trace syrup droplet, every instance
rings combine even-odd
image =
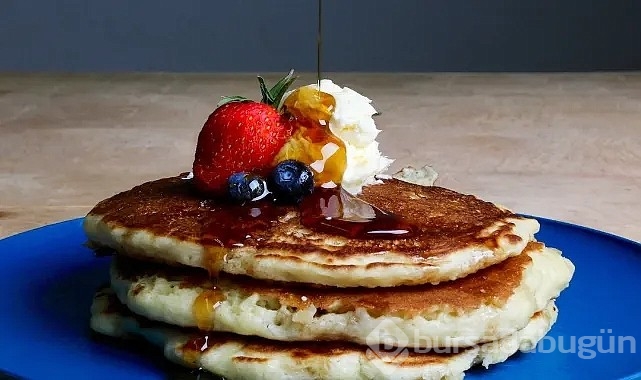
[[[413,237],[416,233],[416,228],[399,216],[382,210],[352,195],[339,187],[333,188],[316,188],[311,196],[305,198],[301,204],[301,223],[306,227],[321,232],[339,235],[354,239],[403,239]]]
[[[209,335],[202,335],[194,338],[188,341],[182,346],[183,358],[186,362],[195,365],[199,364],[200,358],[205,351],[209,348]]]
[[[224,247],[210,246],[206,246],[203,259],[203,265],[209,272],[212,277],[217,277],[221,270],[225,261],[228,250]]]
[[[346,149],[343,141],[334,135],[329,128],[329,123],[336,106],[336,101],[332,95],[322,92],[313,87],[301,87],[288,96],[284,103],[285,110],[294,118],[295,128],[293,136],[277,155],[275,159],[275,163],[288,159],[294,159],[305,163],[314,171],[315,186],[320,186],[326,183],[332,182],[336,184],[340,184],[347,165],[347,158]]]
[[[222,291],[217,288],[203,290],[194,301],[192,307],[192,312],[198,328],[202,330],[209,331],[214,330],[213,314],[215,310],[226,298]]]

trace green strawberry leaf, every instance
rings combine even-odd
[[[271,94],[269,90],[268,90],[264,80],[261,76],[258,76],[258,79],[262,96],[262,98],[261,102],[266,104],[273,105],[274,103],[274,99]]]
[[[294,70],[292,69],[288,74],[288,75],[279,80],[272,88],[268,90],[265,81],[261,76],[257,76],[259,83],[262,96],[261,102],[272,106],[278,108],[280,104],[282,98],[289,88],[293,82],[297,79],[294,75]]]
[[[250,100],[242,96],[223,96],[216,106],[217,108],[222,106],[228,103],[235,102],[240,102]]]
[[[278,106],[280,103],[282,98],[289,88],[298,77],[294,77],[294,70],[292,69],[288,74],[288,75],[283,78],[276,83],[269,91],[271,95],[274,100],[274,105]]]

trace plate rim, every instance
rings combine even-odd
[[[525,214],[516,214],[524,217],[533,218],[542,222],[548,223],[552,225],[569,228],[588,233],[594,237],[606,239],[613,242],[623,243],[623,248],[631,249],[634,254],[641,254],[641,243],[628,238],[594,228],[565,221]],[[40,231],[49,228],[75,229],[80,227],[84,217],[76,217],[58,221],[33,228],[28,230],[22,231],[4,238],[0,239],[0,246],[4,243],[13,243],[13,239],[18,240],[26,238],[29,234],[36,233],[44,234],[45,239],[48,231]],[[620,380],[628,380],[641,379],[641,371],[640,372],[618,379]],[[10,368],[2,368],[3,370],[10,371]]]
[[[562,220],[545,217],[519,213],[518,215],[539,220],[542,220],[549,223],[553,223],[562,225],[568,227],[577,228],[588,232],[597,234],[607,238],[616,240],[620,241],[624,243],[630,244],[635,247],[641,249],[641,241],[636,241],[630,238],[610,232],[585,225],[581,224],[578,224]]]

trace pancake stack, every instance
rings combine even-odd
[[[555,300],[568,285],[575,268],[559,251],[534,240],[539,224],[489,202],[437,186],[423,186],[392,178],[367,186],[357,198],[335,194],[334,198],[320,199],[321,206],[337,201],[342,208],[373,215],[369,220],[385,219],[388,227],[395,225],[413,230],[410,238],[359,234],[361,224],[308,223],[310,206],[259,205],[241,206],[200,196],[194,189],[190,175],[181,175],[146,183],[100,202],[84,219],[84,228],[93,248],[114,250],[110,287],[97,291],[92,308],[91,328],[99,333],[120,338],[143,338],[162,348],[167,358],[187,367],[200,368],[228,379],[457,379],[473,366],[496,364],[517,352],[531,350],[557,320]]]

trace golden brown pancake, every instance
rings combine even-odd
[[[229,379],[288,379],[295,380],[346,379],[460,379],[470,367],[481,364],[486,367],[504,361],[519,350],[530,351],[547,332],[557,319],[557,309],[552,301],[542,311],[531,316],[529,323],[522,329],[500,340],[465,349],[421,350],[410,349],[400,345],[389,347],[374,345],[365,346],[342,342],[280,342],[225,333],[204,333],[150,321],[132,314],[106,289],[96,294],[92,308],[91,328],[104,335],[122,338],[140,337],[163,348],[166,358],[188,367],[201,368]]]
[[[469,346],[507,336],[524,327],[534,313],[542,309],[568,285],[574,270],[573,265],[556,250],[545,248],[541,243],[530,243],[524,253],[458,280],[432,285],[401,286],[390,288],[343,288],[263,281],[243,276],[221,274],[220,278],[212,280],[203,269],[174,268],[118,257],[114,261],[111,272],[111,284],[119,299],[133,311],[150,319],[186,327],[198,327],[203,330],[230,332],[284,341],[319,340],[342,340],[363,344],[377,342],[385,336],[405,339],[407,347],[432,346],[438,347]],[[386,334],[371,334],[374,329]]]
[[[409,237],[383,238],[379,235],[345,237],[349,234],[342,229],[367,225],[359,222],[330,229],[322,222],[311,225],[302,225],[307,207],[276,206],[268,201],[239,207],[223,200],[204,197],[196,192],[191,180],[179,176],[146,183],[102,201],[85,218],[84,229],[93,243],[113,248],[123,254],[173,264],[182,264],[206,269],[215,275],[220,271],[263,279],[311,283],[343,287],[363,286],[370,287],[435,283],[456,279],[519,254],[540,227],[535,220],[524,218],[491,203],[444,188],[420,186],[393,179],[385,180],[380,184],[367,186],[358,198],[388,215],[398,216],[398,228],[410,231]]]

